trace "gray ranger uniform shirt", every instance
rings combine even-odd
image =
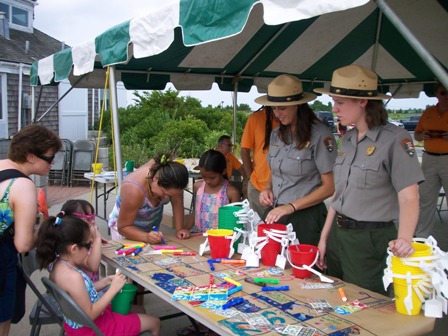
[[[302,149],[297,149],[295,140],[289,145],[285,144],[278,135],[279,127],[276,127],[271,134],[269,151],[267,157],[272,176],[272,187],[275,205],[279,204],[281,205],[286,204],[309,194],[323,183],[320,175],[332,171],[337,153],[336,143],[333,135],[329,128],[321,123],[317,123],[312,126],[312,131],[311,138],[307,147]]]
[[[398,218],[399,212],[398,197],[397,193],[410,185],[424,181],[424,177],[410,136],[407,131],[389,123],[385,125],[373,128],[368,131],[362,140],[357,141],[358,132],[356,128],[347,132],[342,139],[335,164],[334,175],[336,191],[332,203],[332,207],[341,214],[359,221],[390,221]]]

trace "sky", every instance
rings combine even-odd
[[[55,38],[71,46],[79,44],[92,39],[109,28],[122,22],[143,14],[150,10],[151,6],[157,6],[165,0],[39,0],[35,10],[35,16],[34,27]],[[200,100],[203,105],[217,106],[222,104],[225,106],[232,105],[232,94],[228,92],[221,92],[215,83],[211,91],[182,91],[180,95],[194,97]],[[422,92],[419,99],[393,99],[387,104],[388,109],[424,108],[428,105],[433,105],[437,102],[435,98],[429,98]],[[254,99],[261,95],[254,86],[249,93],[238,93],[237,104],[247,104],[254,109],[258,109],[259,105],[254,103]],[[332,101],[327,95],[317,98],[325,104]],[[133,94],[128,92],[128,103],[132,102]]]

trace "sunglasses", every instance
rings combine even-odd
[[[447,91],[445,90],[443,90],[438,93],[442,96],[445,96],[447,93]]]
[[[90,250],[93,244],[93,243],[92,239],[89,243],[78,243],[76,244],[80,247],[83,247],[87,249],[88,250]]]
[[[53,164],[52,163],[55,157],[55,154],[52,154],[54,155],[47,157],[49,156],[45,156],[41,154],[35,154],[37,157],[45,161],[49,164]]]
[[[72,213],[72,215],[89,220],[94,220],[95,218],[95,214],[85,215],[87,214],[76,213]]]

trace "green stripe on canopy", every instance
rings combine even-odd
[[[73,63],[72,54],[72,50],[70,47],[69,49],[65,49],[53,55],[53,64],[54,68],[55,76],[54,80],[57,82],[69,77],[72,67]]]
[[[122,23],[111,28],[95,38],[95,48],[96,52],[100,57],[101,61],[103,65],[110,65],[119,63],[123,63],[128,61],[128,44],[130,43],[129,30],[129,26],[130,20]]]

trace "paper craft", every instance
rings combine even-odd
[[[334,311],[333,307],[329,304],[327,300],[323,299],[321,299],[309,298],[308,301],[314,310],[318,313],[329,313],[333,311]]]
[[[301,289],[311,289],[309,290],[316,289],[327,289],[334,288],[334,285],[329,283],[316,282],[312,281],[314,282],[300,282],[299,285]]]
[[[228,297],[228,289],[224,287],[220,287],[215,285],[209,286],[199,286],[193,287],[179,286],[174,292],[172,296],[172,301],[182,300],[191,301],[222,301],[226,302]]]
[[[335,312],[341,315],[345,315],[349,314],[368,308],[368,306],[364,304],[357,300],[354,301],[350,303],[335,307],[334,308]]]

